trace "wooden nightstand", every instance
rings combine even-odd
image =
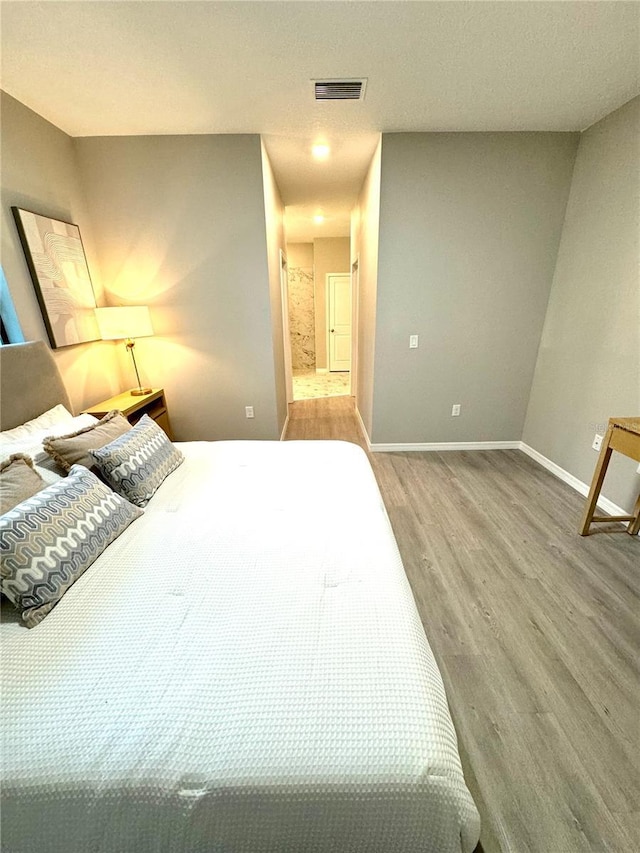
[[[148,395],[134,396],[127,392],[122,393],[86,409],[85,412],[99,418],[115,408],[121,412],[133,426],[145,414],[152,418],[166,433],[169,439],[173,440],[173,435],[171,429],[165,397],[163,389],[153,389]]]

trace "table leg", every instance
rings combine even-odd
[[[601,448],[600,455],[594,473],[587,501],[581,523],[580,532],[582,536],[588,535],[592,517],[594,514],[611,455],[612,451],[610,444],[612,431],[612,427],[609,426]]]
[[[635,515],[635,520],[629,523],[628,529],[628,533],[632,535],[637,535],[640,530],[640,493],[638,497],[633,512],[634,517]]]

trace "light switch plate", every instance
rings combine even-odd
[[[410,335],[409,342],[409,348],[418,348],[419,340],[419,336],[416,334],[412,335]]]

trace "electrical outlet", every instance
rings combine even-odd
[[[409,342],[409,348],[418,348],[419,342],[419,336],[416,334],[412,335],[410,335]]]
[[[452,407],[451,416],[454,417],[460,416],[461,408],[461,404],[454,404]]]
[[[596,433],[592,444],[592,448],[597,451],[600,451],[603,439],[602,435]]]
[[[246,418],[254,418],[254,410],[253,406],[246,406],[245,409]]]

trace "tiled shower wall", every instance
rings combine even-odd
[[[289,294],[289,320],[293,369],[313,369],[316,365],[315,329],[314,284],[313,267],[291,267],[288,272]]]

